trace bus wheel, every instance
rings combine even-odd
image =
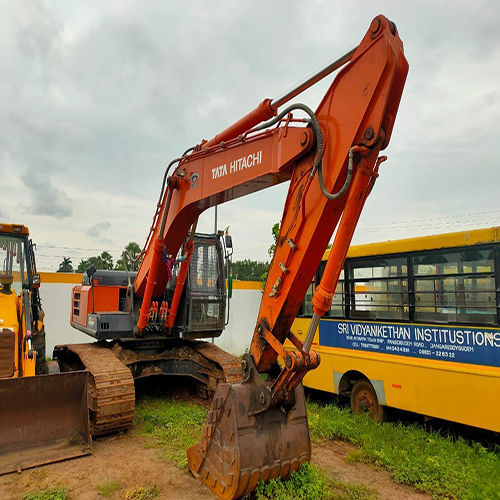
[[[372,384],[366,380],[359,380],[354,385],[351,392],[351,400],[350,398],[351,409],[354,413],[358,413],[368,412],[371,418],[378,422],[382,422],[384,418],[384,407],[378,403],[378,399]]]

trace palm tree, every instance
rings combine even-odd
[[[63,261],[59,264],[59,267],[57,272],[73,272],[73,268],[71,258],[67,257],[63,257]]]

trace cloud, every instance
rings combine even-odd
[[[32,171],[24,173],[21,177],[25,185],[30,191],[30,196],[24,197],[32,202],[26,208],[38,215],[45,215],[52,216],[59,219],[70,217],[73,212],[71,200],[62,190],[52,185],[51,179],[44,176],[43,173]]]
[[[111,223],[107,221],[103,222],[100,222],[89,228],[86,233],[93,238],[104,244],[112,244],[113,242],[107,235],[111,227]]]
[[[77,9],[72,2],[9,2],[0,17],[0,96],[0,169],[9,192],[2,198],[2,209],[22,203],[30,228],[44,227],[40,239],[70,246],[69,238],[85,248],[88,238],[123,248],[131,239],[142,241],[149,228],[166,163],[203,138],[210,138],[256,106],[264,97],[276,97],[359,42],[376,14],[385,13],[396,23],[411,67],[388,152],[389,162],[381,167],[381,175],[369,200],[356,234],[377,240],[382,235],[372,230],[381,220],[420,219],[492,210],[500,177],[497,158],[496,120],[500,113],[500,46],[495,23],[500,14],[500,5],[497,1],[455,2],[451,10],[447,3],[381,1],[374,6],[354,1],[347,4],[318,0],[302,2],[256,0],[252,2],[220,2],[217,9],[203,1],[167,2],[125,0],[121,2],[80,2]],[[219,212],[221,223],[230,224],[240,248],[238,256],[266,259],[271,224],[281,215],[287,188],[283,186],[236,201]],[[295,100],[316,107],[330,83],[326,81]],[[213,217],[206,214],[199,230],[213,231]],[[54,219],[65,219],[64,228],[53,223]],[[244,229],[255,221],[251,232]]]
[[[53,126],[44,127],[27,120],[22,123],[12,117],[11,122],[11,129],[17,130],[17,135],[13,137],[11,141],[3,141],[4,153],[9,168],[4,170],[4,175],[9,175],[9,169],[13,170],[24,185],[22,196],[16,196],[17,200],[27,211],[40,215],[48,215],[59,219],[72,216],[73,210],[71,199],[59,186],[61,178],[58,174],[64,161],[61,147]],[[64,138],[64,130],[59,130],[59,131]]]

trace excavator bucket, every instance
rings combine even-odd
[[[91,439],[89,428],[87,393],[88,371],[78,371],[66,373],[0,380],[0,474],[7,473],[88,454],[91,452]]]
[[[187,449],[188,463],[193,475],[202,479],[220,499],[231,499],[238,498],[253,491],[260,480],[265,481],[277,478],[286,479],[304,463],[310,461],[311,449],[303,388],[300,384],[295,390],[294,405],[286,410],[279,406],[267,406],[267,399],[271,394],[265,389],[264,382],[256,383],[253,377],[237,384],[219,384],[211,405],[200,443]],[[260,411],[259,406],[268,408]]]

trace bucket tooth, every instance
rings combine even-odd
[[[242,491],[246,491],[248,488],[250,473],[248,472],[246,472],[242,474],[239,479],[239,490]]]
[[[279,477],[285,479],[302,464],[310,460],[311,451],[304,395],[302,385],[295,389],[295,405],[287,410],[277,406],[271,406],[258,414],[253,411],[255,398],[255,387],[250,381],[236,384],[220,384],[214,397],[205,428],[200,443],[189,448],[187,452],[189,466],[194,476],[202,479],[220,499],[235,499],[252,492],[260,481],[266,481]],[[210,433],[206,430],[213,427]]]
[[[271,469],[270,475],[269,479],[271,480],[275,479],[279,476],[281,468],[282,467],[278,464],[275,464]]]
[[[260,473],[261,475],[260,479],[265,482],[267,482],[268,481],[270,477],[271,468],[270,466],[266,466],[262,468]]]
[[[246,487],[246,489],[245,493],[241,493],[244,494],[249,493],[255,489],[261,477],[261,470],[257,469],[254,469],[250,474],[248,483]]]
[[[288,459],[281,464],[280,476],[283,477],[289,477],[290,473],[290,462]]]

